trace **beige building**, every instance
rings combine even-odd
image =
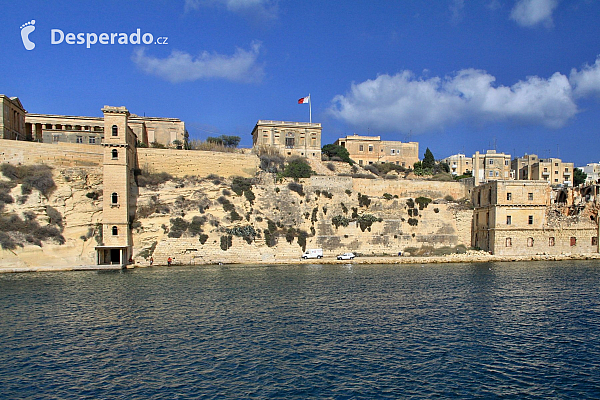
[[[456,154],[441,160],[443,162],[449,165],[451,174],[454,176],[459,176],[467,174],[472,172],[473,168],[473,157],[467,157],[463,154]]]
[[[349,153],[350,158],[360,165],[365,165],[379,163],[391,163],[408,168],[412,168],[414,164],[419,161],[419,146],[418,142],[382,141],[380,136],[362,136],[354,134],[354,135],[338,139],[334,144],[338,145],[347,149]]]
[[[55,143],[59,142],[93,144],[102,145],[104,138],[104,117],[95,117],[73,116],[28,113],[25,117],[25,131],[33,140],[45,143]],[[150,145],[155,142],[168,147],[180,147],[184,144],[185,126],[184,121],[174,118],[143,117],[132,114],[128,118],[128,126],[136,135],[139,141],[146,145]]]
[[[472,171],[476,186],[482,183],[498,180],[507,180],[514,179],[514,176],[511,172],[511,156],[508,154],[498,153],[494,150],[487,150],[485,154],[481,154],[477,151],[472,158],[473,169]]]
[[[508,180],[504,181],[497,180],[474,188],[472,192],[472,200],[474,207],[472,226],[472,246],[499,255],[525,255],[575,253],[598,253],[598,223],[590,218],[584,218],[578,222],[571,220],[563,222],[562,212],[551,212],[551,198],[552,190],[547,181]]]
[[[574,164],[564,162],[560,159],[556,158],[552,158],[540,159],[536,154],[533,154],[512,160],[511,166],[515,172],[515,175],[522,180],[543,180],[553,185],[557,185],[572,186],[574,169]]]
[[[26,112],[20,101],[17,97],[10,97],[0,94],[0,102],[2,110],[2,114],[0,116],[0,138],[14,140],[26,140],[25,125],[25,118]]]
[[[259,120],[252,131],[253,143],[253,150],[258,153],[264,149],[275,150],[284,156],[296,156],[321,158],[321,134],[322,128],[320,123],[308,123],[264,120]]]

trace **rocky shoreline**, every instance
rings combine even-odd
[[[352,260],[339,260],[332,258],[305,260],[298,259],[280,260],[269,262],[246,261],[238,263],[200,264],[196,265],[228,265],[232,266],[253,265],[277,265],[310,264],[374,265],[381,264],[393,265],[398,264],[429,264],[452,263],[475,263],[498,262],[543,261],[596,260],[600,260],[600,253],[581,254],[540,255],[522,256],[507,256],[491,255],[485,252],[477,251],[469,251],[466,253],[441,256],[414,257],[396,256],[380,256],[358,257]],[[18,267],[0,266],[0,273],[48,272],[59,271],[79,271],[88,270],[99,271],[122,270],[121,266],[89,265],[78,265],[76,266],[38,266]],[[145,262],[128,265],[125,269],[145,268],[151,266]],[[154,264],[154,267],[167,267],[162,265]],[[175,262],[173,266],[180,266]]]

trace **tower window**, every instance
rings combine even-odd
[[[118,150],[114,149],[112,151],[112,159],[118,159]]]
[[[112,234],[113,236],[117,236],[118,234],[118,228],[117,226],[113,226],[112,229]]]
[[[118,127],[115,125],[113,125],[112,128],[112,136],[118,136]]]
[[[112,193],[111,198],[112,205],[113,204],[118,204],[118,195],[115,191],[115,193]]]

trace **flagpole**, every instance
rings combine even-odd
[[[309,103],[309,123],[312,124],[312,112],[311,101],[311,97],[310,92],[308,97]]]

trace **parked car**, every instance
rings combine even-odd
[[[339,260],[351,260],[355,258],[355,254],[354,254],[350,252],[349,253],[345,253],[341,255],[338,255],[337,258]]]
[[[315,258],[320,259],[323,257],[323,250],[321,249],[307,249],[303,255],[302,256],[303,259]]]

